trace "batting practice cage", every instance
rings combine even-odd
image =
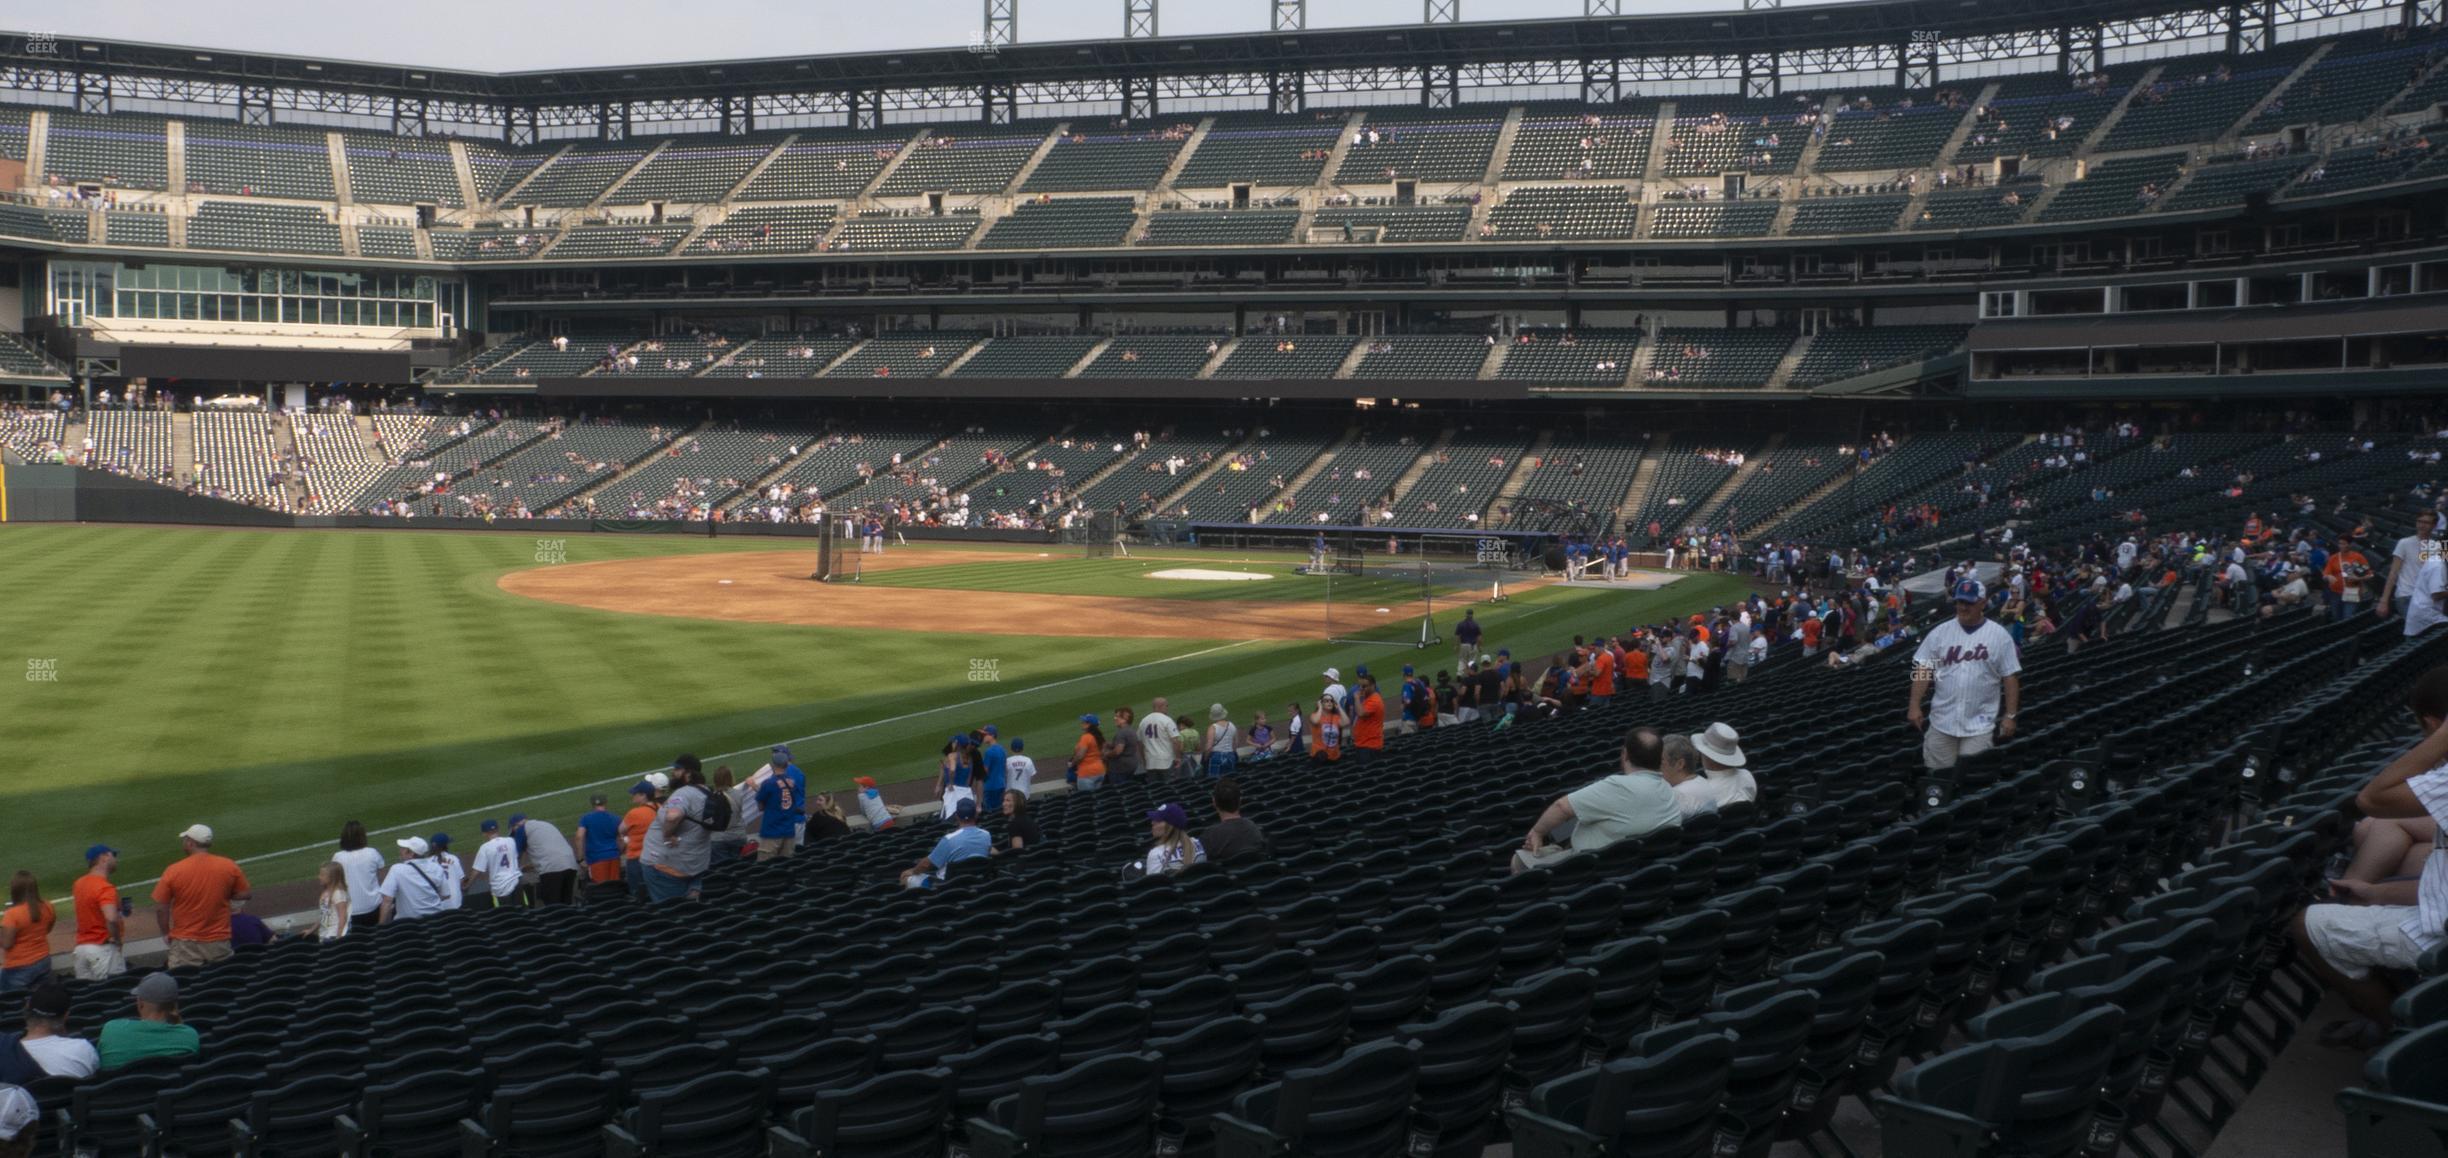
[[[858,582],[863,572],[863,555],[860,550],[858,521],[855,517],[830,516],[823,519],[823,531],[817,538],[817,567],[808,578],[821,582]]]
[[[1504,600],[1506,578],[1536,565],[1536,545],[1515,537],[1447,531],[1328,532],[1325,567],[1315,567],[1316,545],[1312,540],[1312,574],[1322,578],[1325,637],[1331,642],[1424,648],[1444,642],[1434,617],[1440,604],[1453,608]]]

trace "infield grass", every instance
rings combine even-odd
[[[351,817],[379,830],[473,836],[477,818],[519,810],[569,823],[592,790],[614,792],[684,750],[749,771],[772,742],[791,740],[814,788],[838,788],[860,773],[891,781],[929,776],[945,735],[989,722],[1030,741],[1044,777],[1058,777],[1080,715],[1168,695],[1177,714],[1224,702],[1236,720],[1314,698],[1322,666],[1449,666],[1451,649],[1273,641],[985,636],[886,623],[855,629],[729,623],[600,611],[513,597],[494,586],[501,573],[538,564],[538,540],[514,533],[253,530],[0,525],[0,748],[12,761],[0,781],[1,869],[34,868],[50,894],[63,894],[89,842],[123,848],[122,887],[144,884],[177,852],[176,832],[206,822],[260,883],[307,877]],[[1737,579],[1693,575],[1659,591],[1546,587],[1477,609],[1491,647],[1550,652],[1575,634],[1618,630],[1726,601],[1745,589]],[[562,539],[567,562],[777,548],[776,540],[603,534]],[[1287,565],[1290,558],[1170,549],[1167,566]],[[1167,586],[1112,567],[1062,591]],[[1186,585],[1245,596],[1270,582]],[[1459,602],[1438,605],[1441,627],[1460,617]],[[1408,639],[1415,620],[1382,629]]]

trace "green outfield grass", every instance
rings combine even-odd
[[[895,781],[928,775],[946,734],[991,722],[1030,741],[1046,775],[1057,776],[1081,714],[1168,695],[1178,713],[1222,701],[1238,718],[1314,696],[1322,666],[1450,661],[1450,651],[1329,643],[986,636],[877,627],[846,629],[726,623],[588,610],[507,595],[494,585],[501,573],[538,564],[535,538],[506,533],[284,531],[0,525],[0,589],[8,593],[0,655],[0,749],[14,764],[0,784],[7,869],[34,868],[52,893],[63,893],[87,843],[108,842],[126,851],[123,884],[145,881],[177,853],[176,832],[200,820],[263,882],[307,876],[347,818],[381,829],[473,835],[477,817],[519,811],[571,820],[591,790],[616,789],[683,750],[749,770],[772,742],[790,739],[814,787],[839,787],[859,773]],[[1743,590],[1739,580],[1695,575],[1657,592],[1543,588],[1479,610],[1491,647],[1549,651],[1576,633],[1621,629],[1727,600]],[[773,540],[579,534],[563,541],[568,562],[776,548]],[[1242,554],[1172,550],[1171,565],[1229,565]],[[1077,588],[1168,586],[1116,569]],[[1440,625],[1458,619],[1464,603],[1439,604]],[[1380,629],[1407,639],[1415,621]]]

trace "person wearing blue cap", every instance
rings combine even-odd
[[[974,799],[977,780],[977,754],[972,738],[968,734],[956,733],[948,738],[942,752],[937,789],[942,816],[948,821],[956,804],[963,799]]]
[[[950,817],[955,827],[938,841],[932,849],[901,874],[903,886],[926,888],[945,878],[948,868],[957,861],[991,856],[992,852],[991,836],[977,824],[979,815],[975,799],[962,799],[953,807]]]
[[[488,907],[518,907],[521,903],[522,874],[515,838],[503,832],[499,820],[487,818],[480,823],[480,831],[484,837],[471,866],[475,877],[480,879],[487,885],[482,904]]]
[[[543,905],[565,905],[574,903],[579,863],[576,852],[564,833],[554,826],[521,813],[509,817],[509,827],[534,873],[533,903]]]
[[[981,774],[978,798],[982,805],[988,807],[1000,807],[1006,787],[1009,752],[1003,745],[996,726],[989,724],[982,728],[983,745],[979,753]]]
[[[2014,734],[2019,703],[2019,652],[2007,630],[1985,618],[1986,590],[1979,580],[1967,577],[1956,582],[1950,592],[1956,616],[1930,630],[1915,653],[1907,713],[1908,722],[1924,731],[1923,756],[1927,769],[1952,768],[1961,758],[1982,752]],[[1924,699],[1930,700],[1930,710],[1924,714]]]
[[[759,771],[753,798],[757,810],[758,840],[756,858],[759,862],[792,856],[797,848],[800,831],[807,819],[805,774],[796,766],[788,745],[776,745],[771,749],[768,765]]]
[[[124,959],[125,915],[120,897],[111,879],[118,862],[119,850],[97,843],[86,850],[89,872],[76,880],[71,890],[76,926],[75,948],[71,951],[73,976],[80,981],[105,979],[127,972]]]

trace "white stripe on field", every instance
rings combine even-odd
[[[793,745],[943,713],[968,709],[985,703],[1196,658],[1262,641],[1244,640],[1179,655],[994,694],[956,703],[774,742]],[[636,773],[463,810],[371,831],[369,835],[418,831],[460,817],[498,811],[591,788],[627,782],[632,783],[649,773],[668,770],[668,764]],[[237,859],[243,865],[316,851],[332,843],[326,841]],[[767,744],[704,758],[710,762],[764,751],[773,745]],[[125,884],[122,889],[132,890],[155,884],[159,878]]]

